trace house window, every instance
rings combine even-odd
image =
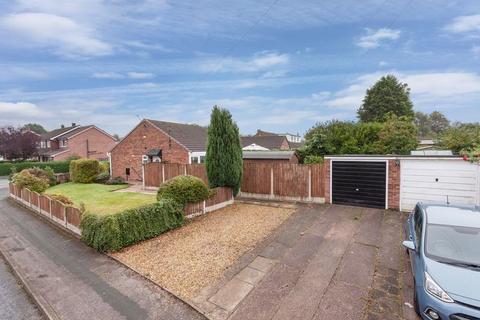
[[[52,147],[51,146],[51,144],[49,140],[46,142],[47,149],[48,148]]]
[[[191,163],[194,164],[198,164],[199,162],[199,157],[195,156],[193,157],[191,157]]]
[[[203,163],[201,164],[205,163],[205,156],[200,156],[200,163]]]
[[[46,148],[46,141],[43,141],[43,139],[40,143],[40,147],[42,148]]]
[[[67,147],[67,140],[60,140],[59,145],[61,147]]]

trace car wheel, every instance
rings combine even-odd
[[[416,289],[416,285],[414,283],[414,295],[413,299],[414,305],[414,309],[417,314],[417,315],[421,316],[420,309],[418,301]]]

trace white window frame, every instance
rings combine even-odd
[[[194,162],[196,163],[194,164],[200,164],[200,157],[203,156],[205,157],[206,156],[206,152],[190,152],[189,155],[189,164],[190,164],[194,163],[193,161],[192,163],[193,158],[197,158],[198,160],[198,162]]]

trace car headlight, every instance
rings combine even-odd
[[[425,290],[430,294],[444,302],[451,303],[455,302],[454,301],[439,285],[435,282],[427,272],[425,272]]]

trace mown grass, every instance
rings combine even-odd
[[[90,213],[102,215],[106,214],[117,213],[129,209],[156,202],[156,196],[131,192],[112,192],[114,191],[126,188],[129,185],[114,185],[92,184],[82,184],[69,182],[69,183],[60,184],[46,190],[45,193],[50,194],[60,194],[66,196],[73,201],[75,206],[79,207],[82,202],[84,203],[86,211]]]

